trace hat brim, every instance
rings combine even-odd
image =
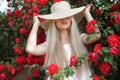
[[[82,7],[76,8],[64,11],[65,12],[58,12],[50,14],[43,15],[39,15],[39,17],[45,19],[45,20],[46,21],[42,22],[41,27],[45,29],[46,31],[47,27],[45,26],[49,26],[47,24],[52,20],[60,19],[72,16],[75,16],[77,13],[78,16],[74,18],[78,18],[76,19],[78,23],[79,17],[80,16],[83,16],[80,14],[85,8],[85,6]],[[78,14],[79,12],[79,15]]]

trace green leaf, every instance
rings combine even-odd
[[[109,31],[108,29],[108,33],[113,34],[114,34],[114,30],[112,29],[110,29]]]
[[[89,42],[91,37],[89,34],[86,39],[86,42]]]
[[[92,35],[91,33],[92,38],[96,38],[97,36],[96,32],[95,34],[94,32]]]
[[[112,56],[106,56],[104,59],[105,62],[110,62],[108,63],[112,64],[113,58]]]
[[[108,34],[107,30],[102,31],[104,32],[105,37],[109,36],[108,35]]]
[[[102,50],[103,52],[108,53],[110,52],[108,47],[103,47]]]

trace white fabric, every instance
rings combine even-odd
[[[84,64],[82,66],[82,75],[81,73],[78,77],[76,74],[76,72],[73,76],[69,76],[67,79],[65,76],[64,80],[92,80],[90,78],[91,74],[89,68],[88,70],[88,65]],[[72,52],[69,44],[64,44],[63,47],[64,48],[66,52],[66,56],[69,62],[70,62],[70,59]],[[47,80],[50,80],[50,78],[49,76]]]

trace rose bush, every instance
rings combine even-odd
[[[24,1],[16,0],[12,0],[14,1],[7,0],[9,9],[4,13],[0,13],[0,32],[2,36],[0,36],[0,78],[1,80],[5,80],[6,79],[11,80],[18,74],[22,71],[23,71],[25,66],[28,65],[30,68],[30,71],[26,76],[25,80],[33,80],[37,78],[39,78],[42,80],[45,75],[40,70],[38,67],[44,65],[45,55],[43,55],[38,57],[31,55],[27,55],[29,54],[25,52],[25,46],[27,38],[32,26],[33,22],[33,15],[36,14],[46,14],[50,13],[50,9],[49,9],[52,4],[62,0],[22,0]],[[119,11],[120,5],[120,1],[116,0],[111,1],[103,0],[99,0],[99,2],[96,0],[65,0],[68,1],[71,5],[71,7],[77,7],[91,3],[93,4],[92,7],[91,12],[97,22],[98,27],[100,28],[101,34],[102,35],[101,39],[94,44],[89,46],[93,46],[91,47],[88,46],[90,54],[88,56],[88,60],[93,64],[92,66],[93,70],[92,74],[93,76],[93,80],[118,80],[120,77],[118,74],[120,74],[120,68],[119,70],[120,64],[120,38],[119,40],[120,34],[120,9]],[[44,30],[40,28],[38,32],[37,43],[37,44],[41,43],[45,41],[45,32]],[[88,26],[88,23],[83,31],[85,31],[85,30],[89,33],[95,32],[94,31],[94,25],[89,24]],[[76,63],[76,61],[74,57],[72,61],[75,61],[71,64]],[[33,69],[29,66],[32,66],[35,65]],[[68,68],[65,70],[69,70]]]

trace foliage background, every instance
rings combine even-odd
[[[41,80],[44,78],[39,74],[34,76],[33,74],[37,73],[37,70],[39,73],[39,64],[40,66],[43,64],[44,58],[46,56],[43,55],[39,57],[32,56],[27,54],[24,49],[25,49],[25,46],[27,38],[33,23],[32,21],[33,15],[33,13],[46,14],[50,13],[50,6],[56,1],[61,1],[59,0],[14,0],[7,0],[8,2],[8,7],[9,5],[11,9],[7,10],[5,13],[1,13],[0,11],[0,64],[5,66],[5,67],[4,71],[1,71],[0,73],[0,79],[4,80],[4,78],[9,80],[11,79],[22,71],[26,65],[29,67],[31,67],[32,65],[31,73],[27,74],[25,79],[27,80],[29,78],[32,80]],[[72,7],[78,7],[84,5],[86,5],[92,3],[92,7],[91,12],[93,16],[98,22],[98,26],[100,29],[102,37],[99,41],[92,45],[92,48],[89,49],[89,51],[93,51],[93,48],[96,43],[101,43],[103,48],[102,47],[101,52],[104,54],[102,55],[98,55],[98,62],[100,63],[105,61],[109,63],[111,65],[111,69],[108,73],[107,75],[101,75],[99,68],[100,67],[93,66],[93,75],[99,75],[101,78],[101,80],[119,80],[120,76],[119,77],[120,71],[120,53],[119,55],[114,57],[109,55],[109,49],[110,47],[107,42],[107,37],[112,34],[118,34],[116,35],[120,36],[120,24],[117,24],[114,20],[114,18],[116,14],[120,14],[120,1],[118,0],[64,0],[67,1],[71,4]],[[40,28],[38,34],[37,44],[44,42],[45,38],[44,39],[45,35],[44,30]],[[38,64],[33,68],[32,64]],[[11,67],[12,65],[12,69],[8,70],[10,65]],[[117,46],[119,49],[119,54],[120,52],[120,47],[118,46]],[[35,68],[36,70],[36,72],[32,72]],[[117,4],[117,6],[113,6],[116,4]],[[19,10],[20,11],[15,12],[17,11],[15,10]],[[2,74],[3,75],[3,74],[5,75],[1,77]],[[112,13],[112,16],[109,14]],[[94,64],[94,63],[95,62],[91,63]],[[16,16],[15,13],[17,14]]]

